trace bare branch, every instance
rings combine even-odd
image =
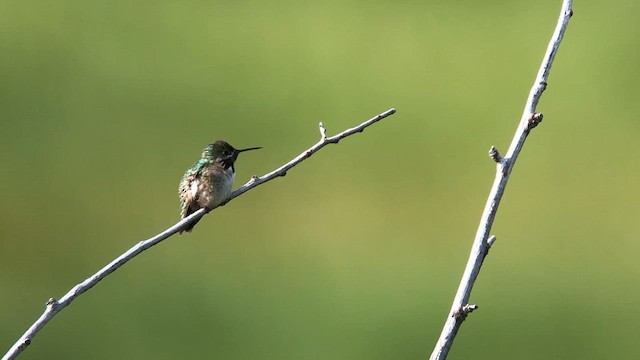
[[[14,359],[30,344],[35,336],[55,315],[66,307],[76,298],[97,284],[101,280],[144,251],[159,243],[183,229],[191,223],[203,217],[206,213],[206,209],[200,209],[154,237],[140,242],[94,274],[71,289],[60,300],[50,299],[46,304],[46,308],[43,314],[36,320],[3,357],[2,360]],[[320,123],[321,140],[314,145],[281,167],[260,177],[254,176],[244,185],[232,193],[225,203],[252,189],[277,177],[285,175],[287,171],[309,157],[328,144],[335,143],[346,137],[362,131],[369,126],[395,113],[396,109],[390,109],[354,127],[346,130],[332,137],[327,137],[325,127]]]
[[[321,135],[321,141],[327,139],[326,130],[322,122],[319,123],[319,128]]]
[[[489,239],[489,234],[498,209],[499,204],[505,190],[511,171],[529,133],[534,128],[542,121],[542,114],[534,113],[541,96],[547,85],[548,75],[569,21],[572,13],[572,0],[564,0],[557,25],[526,103],[523,114],[507,154],[502,158],[493,146],[490,152],[491,157],[497,164],[497,171],[475,238],[467,265],[442,332],[430,358],[432,360],[437,360],[445,359],[451,347],[460,326],[468,314],[477,307],[468,303],[472,289],[480,270],[482,263],[495,239],[492,235]]]
[[[503,159],[501,155],[495,146],[491,146],[489,153],[490,158],[494,160],[498,164],[502,162]]]
[[[370,119],[355,127],[351,128],[331,137],[326,137],[326,132],[323,125],[320,125],[321,139],[314,145],[290,161],[279,168],[271,172],[260,177],[254,177],[246,184],[234,191],[230,196],[227,202],[247,191],[268,181],[280,176],[285,176],[287,171],[305,159],[311,156],[328,144],[337,143],[342,139],[346,137],[362,131],[369,126],[395,113],[396,109],[390,109],[385,112],[378,115]]]

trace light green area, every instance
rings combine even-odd
[[[42,331],[20,359],[425,359],[432,350],[454,295],[495,170],[486,154],[492,143],[505,153],[559,12],[561,1],[375,1],[228,1],[60,1],[6,1],[0,2],[0,354],[40,315],[48,298],[59,296],[132,245],[170,226],[178,219],[177,183],[207,143],[222,137],[237,147],[263,146],[264,150],[241,155],[237,165],[239,183],[281,165],[319,139],[317,123],[323,121],[331,135],[395,106],[399,113],[317,154],[281,178],[249,192],[203,219],[191,235],[175,237],[135,259],[77,300]],[[450,359],[569,359],[638,358],[640,222],[638,88],[640,2],[629,0],[614,3],[579,1],[538,110],[546,117],[529,139],[513,173],[493,231],[498,237],[471,299],[481,307],[465,323],[455,343]]]

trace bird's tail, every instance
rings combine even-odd
[[[199,218],[188,225],[183,229],[179,231],[179,234],[182,234],[184,232],[191,233],[191,232],[195,226],[200,220],[202,218]],[[197,210],[193,210],[189,208],[182,217],[182,219],[183,219],[189,216],[189,215]]]

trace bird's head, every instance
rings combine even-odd
[[[202,156],[203,159],[224,163],[228,163],[233,164],[237,158],[240,152],[252,150],[261,149],[261,147],[254,147],[242,149],[236,149],[224,140],[218,140],[206,146],[203,151]]]

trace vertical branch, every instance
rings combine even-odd
[[[525,106],[523,114],[511,144],[506,155],[502,157],[494,146],[490,149],[489,155],[497,164],[496,176],[483,212],[467,264],[448,317],[430,359],[435,360],[445,359],[452,345],[460,326],[469,313],[477,309],[477,305],[468,304],[471,292],[480,270],[482,264],[491,246],[495,240],[495,236],[489,236],[491,228],[497,212],[500,201],[503,195],[511,172],[518,156],[530,131],[542,121],[543,116],[535,111],[542,94],[546,88],[549,73],[572,13],[572,0],[564,0],[556,28],[550,42]]]

